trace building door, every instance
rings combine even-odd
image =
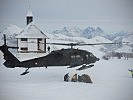
[[[42,39],[40,38],[38,38],[37,42],[37,46],[38,50],[41,50],[41,43]]]
[[[37,47],[38,51],[43,52],[45,52],[45,48],[46,42],[43,40],[45,39],[39,38],[37,40]]]

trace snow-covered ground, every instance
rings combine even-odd
[[[132,97],[133,89],[133,79],[128,71],[128,69],[133,68],[133,59],[126,60],[122,59],[118,59],[116,58],[108,60],[101,60],[95,63],[95,66],[89,69],[81,71],[77,71],[74,69],[67,69],[67,65],[66,67],[51,67],[47,69],[43,68],[36,68],[30,69],[30,73],[24,76],[20,76],[19,74],[23,72],[25,69],[19,68],[11,69],[5,68],[3,64],[1,64],[5,61],[1,58],[3,58],[1,51],[0,54],[0,100],[133,100],[133,95]],[[93,82],[93,84],[86,83],[72,82],[65,82],[63,81],[63,77],[68,71],[72,76],[75,72],[79,75],[84,74],[89,74]]]

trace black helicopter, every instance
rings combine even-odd
[[[22,61],[18,61],[20,60],[16,58],[8,49],[10,48],[14,49],[18,49],[18,47],[15,47],[7,46],[6,41],[6,37],[4,33],[4,43],[1,47],[0,45],[0,50],[3,52],[5,61],[4,64],[7,68],[11,68],[20,67],[26,68],[26,70],[21,74],[19,75],[24,75],[29,73],[29,68],[42,67],[47,67],[45,68],[52,66],[70,66],[67,68],[72,68],[77,66],[82,65],[81,67],[76,70],[81,70],[89,68],[95,65],[92,64],[95,63],[95,62],[101,60],[95,56],[90,52],[83,50],[78,49],[74,49],[73,46],[77,46],[78,44],[78,46],[89,45],[93,45],[110,44],[115,44],[113,43],[105,43],[89,44],[72,43],[67,44],[63,43],[48,43],[46,44],[63,45],[68,45],[72,47],[67,49],[56,50],[51,52],[47,55],[42,57],[35,58],[28,60]]]

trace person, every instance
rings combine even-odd
[[[71,80],[73,82],[77,82],[77,74],[74,74]]]
[[[80,76],[78,74],[78,81],[81,82],[89,83],[93,83],[89,75],[85,74],[84,74]]]
[[[50,46],[47,47],[49,54],[50,52]]]
[[[69,73],[67,73],[66,75],[65,73],[64,80],[64,81],[68,82],[70,77],[69,78]]]
[[[133,69],[128,69],[130,72],[132,76],[133,79]]]

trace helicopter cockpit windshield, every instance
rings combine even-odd
[[[90,52],[90,57],[94,57],[95,56],[91,53]]]

